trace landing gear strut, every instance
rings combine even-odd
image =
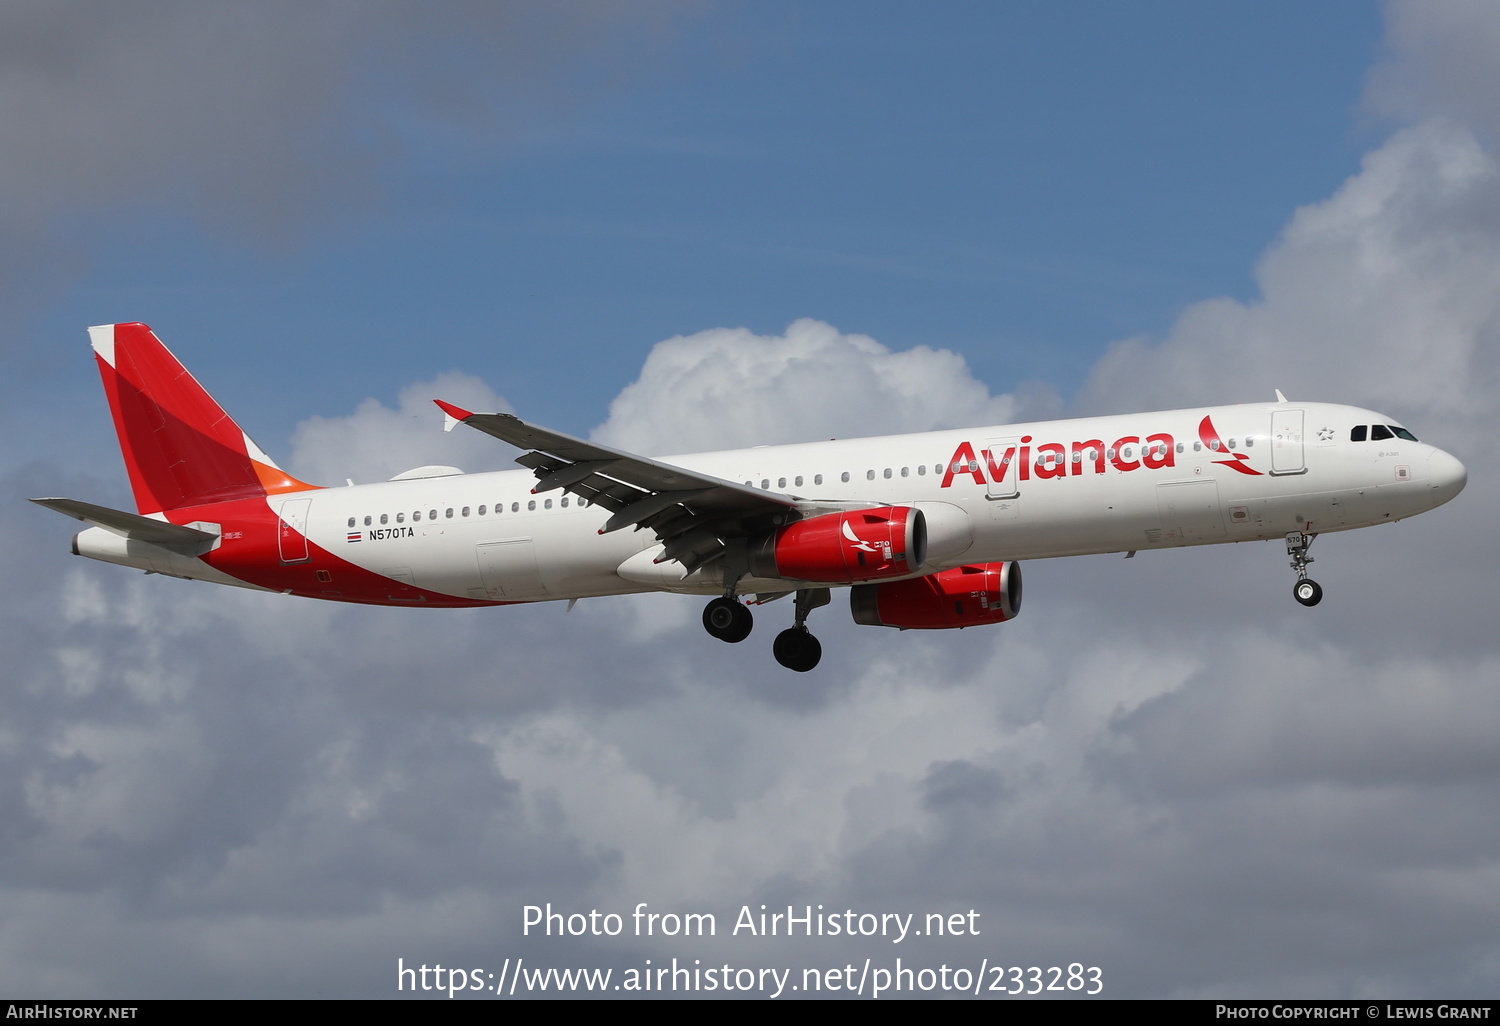
[[[1315,560],[1306,553],[1317,534],[1306,534],[1299,532],[1293,532],[1286,535],[1287,552],[1291,559],[1290,567],[1298,574],[1298,580],[1294,586],[1294,597],[1300,604],[1310,607],[1318,604],[1322,597],[1322,587],[1307,577],[1307,565]]]
[[[753,626],[753,616],[747,607],[731,596],[724,596],[713,600],[705,607],[702,618],[705,629],[714,637],[729,643],[737,643],[744,640],[749,634]]]
[[[795,599],[794,626],[781,632],[773,644],[773,655],[782,666],[797,672],[806,672],[816,667],[821,658],[821,643],[807,630],[806,621],[812,609],[828,604],[832,598],[828,588],[798,589]]]

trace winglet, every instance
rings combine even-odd
[[[439,399],[432,400],[444,413],[444,431],[451,431],[454,426],[471,417],[473,413]]]

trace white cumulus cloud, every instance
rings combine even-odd
[[[1329,200],[1300,209],[1256,269],[1263,298],[1248,304],[1225,298],[1206,300],[1185,310],[1165,340],[1133,339],[1115,344],[1097,365],[1079,398],[1085,408],[1116,411],[1242,401],[1270,401],[1277,386],[1294,400],[1344,402],[1410,415],[1472,416],[1494,408],[1500,320],[1500,167],[1469,131],[1446,121],[1404,129],[1365,158],[1362,169]]]
[[[495,469],[514,469],[510,462],[518,452],[491,437],[461,426],[444,433],[442,413],[432,400],[441,399],[478,412],[513,412],[513,407],[476,377],[454,372],[402,388],[394,409],[373,398],[364,399],[352,414],[340,417],[315,416],[300,423],[293,433],[293,453],[284,468],[312,484],[336,485],[351,477],[357,484],[385,480],[397,474],[423,465],[451,465],[468,472]]]
[[[1010,395],[994,395],[973,376],[962,357],[949,351],[921,346],[894,352],[868,336],[844,333],[820,320],[800,319],[779,336],[757,335],[747,329],[718,328],[665,340],[652,348],[639,377],[613,401],[608,419],[593,434],[598,441],[631,450],[652,453],[704,451],[734,447],[916,431],[975,424],[997,424],[1013,419],[1018,404]]]

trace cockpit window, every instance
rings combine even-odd
[[[1418,441],[1415,435],[1405,428],[1395,425],[1389,425],[1390,430],[1399,438],[1415,442]]]
[[[1371,437],[1372,441],[1386,440],[1394,437],[1390,429],[1383,425],[1377,425],[1372,426]]]
[[[1368,426],[1364,425],[1360,425],[1352,428],[1351,433],[1351,441],[1356,442],[1362,442],[1367,440]]]

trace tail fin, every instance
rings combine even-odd
[[[143,514],[211,503],[314,488],[285,474],[239,427],[144,324],[128,323],[88,328],[139,512]]]

